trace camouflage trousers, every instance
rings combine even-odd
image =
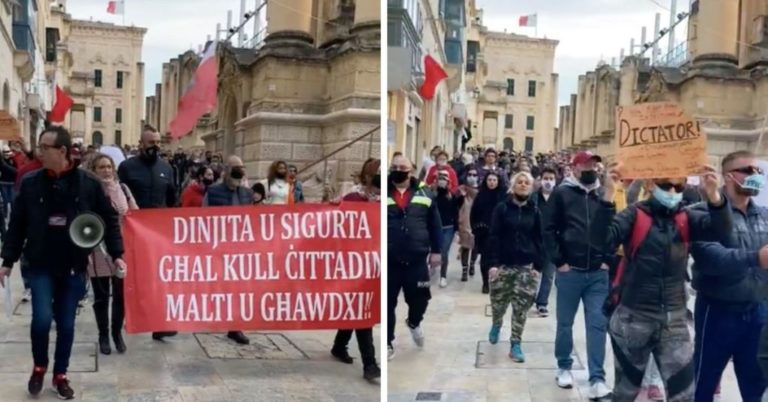
[[[508,306],[512,305],[511,329],[510,342],[520,342],[528,312],[534,302],[539,284],[530,267],[503,267],[498,270],[497,278],[490,284],[490,298],[492,310],[492,319],[493,325],[501,327],[504,315]]]
[[[687,313],[685,309],[669,313],[666,317],[649,317],[620,304],[610,318],[609,329],[615,361],[615,385],[613,391],[613,402],[633,402],[640,391],[644,375],[651,355],[653,356],[664,383],[668,402],[690,402],[694,400],[694,381],[693,344],[687,321]]]

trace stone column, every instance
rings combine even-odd
[[[313,0],[295,0],[285,4],[290,4],[290,6],[284,4],[284,2],[267,5],[267,35],[265,39],[265,46],[273,47],[296,46],[305,46],[314,44],[314,38],[311,34],[312,28]]]
[[[378,1],[364,0],[357,0],[355,4],[354,25],[351,32],[370,31],[380,30],[381,14],[380,4]]]
[[[699,0],[699,8],[696,25],[696,44],[693,56],[695,65],[734,65],[738,63],[737,50],[739,15],[739,0]]]

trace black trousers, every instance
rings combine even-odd
[[[113,276],[109,277],[99,277],[91,278],[91,282],[94,294],[94,300],[93,307],[100,337],[110,333],[109,307],[110,291],[111,288],[112,300],[111,332],[114,333],[122,331],[124,319],[124,304],[123,279]]]
[[[353,330],[355,332],[364,368],[376,364],[375,349],[373,338],[373,328],[364,328],[366,329],[344,330],[339,330],[336,335],[333,348],[338,350],[342,349],[346,349],[352,337]]]
[[[427,265],[427,255],[405,258],[391,255],[388,266],[388,344],[391,344],[394,339],[396,317],[395,312],[401,288],[408,306],[408,324],[413,328],[419,326],[426,311],[431,296],[430,287],[430,274]]]

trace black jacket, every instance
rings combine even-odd
[[[85,270],[90,251],[76,247],[66,235],[62,237],[64,243],[51,244],[47,241],[50,237],[49,219],[52,209],[61,209],[66,216],[67,227],[82,212],[92,212],[101,217],[105,225],[104,241],[108,254],[114,258],[121,258],[124,250],[119,224],[119,217],[104,192],[101,181],[94,175],[82,169],[74,168],[60,177],[67,180],[67,191],[62,192],[54,205],[54,180],[44,168],[30,173],[23,179],[18,196],[14,200],[8,231],[0,256],[3,260],[3,266],[10,267],[21,257],[22,252],[29,262],[31,269],[45,270],[54,273],[68,272],[71,268],[79,272]],[[47,257],[53,247],[65,253],[67,261],[56,262],[58,266],[53,266]]]
[[[429,253],[440,253],[442,245],[442,224],[433,193],[424,185],[412,177],[408,191],[412,194],[408,204],[403,210],[398,206],[393,196],[394,192],[399,191],[390,183],[388,187],[387,212],[387,238],[388,246],[387,250],[390,261],[397,259],[403,259],[409,261],[415,258],[425,257]]]
[[[155,163],[150,163],[140,156],[136,156],[128,159],[121,163],[118,170],[119,180],[128,186],[135,198],[136,202],[140,209],[173,207],[176,203],[176,194],[174,186],[174,181],[173,170],[168,163],[158,158]]]
[[[543,242],[543,226],[539,209],[533,201],[521,206],[510,199],[506,201],[498,204],[493,211],[486,253],[482,256],[487,259],[490,266],[520,266],[532,264],[536,270],[541,272],[546,260]]]
[[[610,211],[615,209],[612,203],[602,200],[599,195],[600,191],[595,190],[588,192],[576,183],[574,179],[568,179],[554,190],[550,198],[548,208],[548,217],[545,221],[545,241],[548,245],[552,263],[557,267],[567,264],[575,269],[588,270],[598,270],[603,263],[610,265],[613,256],[605,253],[604,242],[607,228],[610,223],[611,216]]]
[[[454,194],[450,194],[448,189],[438,189],[435,198],[441,219],[441,223],[442,227],[447,227],[451,226],[455,229],[457,228],[459,216],[459,212],[463,199],[460,195]]]
[[[472,231],[477,240],[481,243],[486,239],[490,230],[492,214],[496,206],[506,199],[506,187],[500,184],[497,188],[490,190],[487,186],[486,178],[484,178],[477,196],[474,201],[470,213],[470,223]]]
[[[607,235],[607,250],[615,250],[620,244],[628,251],[638,207],[651,214],[653,222],[650,230],[633,257],[629,257],[622,283],[621,303],[637,311],[653,314],[661,314],[686,308],[685,284],[687,273],[689,251],[685,247],[673,216],[681,207],[671,211],[653,198],[630,206],[616,215],[609,227]],[[685,209],[688,215],[689,241],[715,240],[730,232],[732,223],[729,207],[725,203],[718,207],[710,205],[702,209]]]

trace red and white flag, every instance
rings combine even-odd
[[[61,88],[54,80],[54,90],[53,106],[51,110],[48,114],[48,121],[54,123],[60,123],[64,121],[68,112],[74,104],[74,100],[65,92]]]
[[[118,0],[114,1],[110,1],[108,2],[107,13],[118,15],[123,15],[124,13],[124,0]]]
[[[533,15],[521,16],[519,19],[519,26],[524,27],[536,27],[537,25],[537,14],[531,14]]]
[[[217,102],[218,68],[218,62],[216,56],[217,43],[214,41],[208,46],[196,71],[195,76],[180,100],[178,106],[177,114],[169,125],[169,130],[172,138],[179,138],[191,132],[200,117],[216,108]]]

